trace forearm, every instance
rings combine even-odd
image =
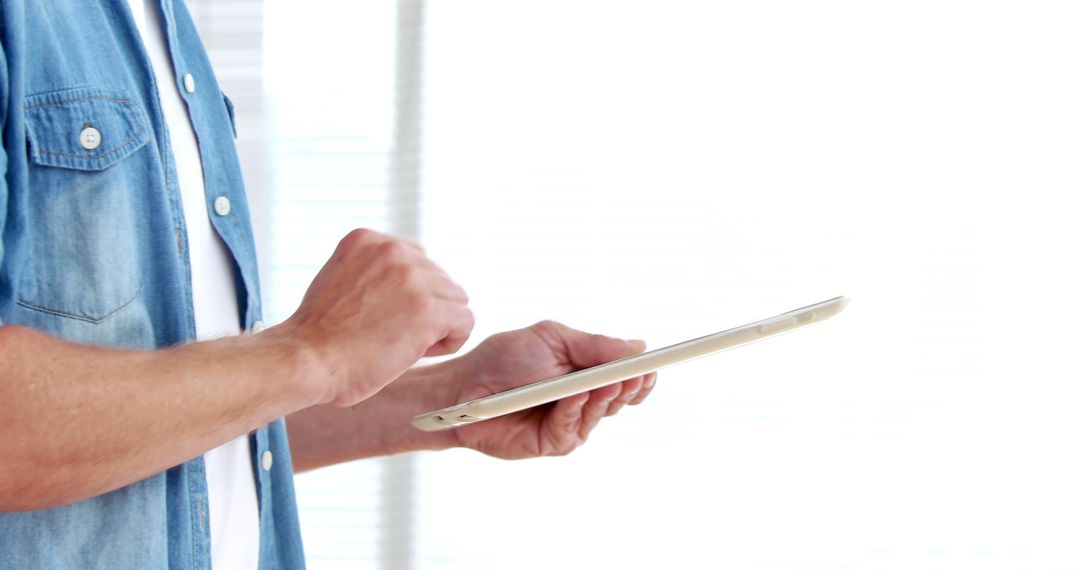
[[[413,428],[409,422],[415,415],[452,404],[454,399],[451,363],[414,368],[372,397],[353,406],[344,408],[321,405],[298,411],[286,418],[295,471],[300,472],[352,460],[414,451],[439,450],[457,446],[458,441],[453,431],[425,432]]]
[[[288,342],[284,335],[273,328],[263,333],[194,344],[167,350],[138,352],[94,348],[60,341],[28,329],[8,326],[0,328],[0,448],[4,466],[0,471],[0,511],[32,510],[63,505],[113,490],[184,462],[275,419],[317,402],[321,396],[315,361]]]

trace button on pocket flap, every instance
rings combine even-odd
[[[38,165],[92,171],[104,170],[147,144],[150,135],[145,116],[126,93],[92,88],[77,88],[29,96],[26,100],[25,113],[31,159]]]

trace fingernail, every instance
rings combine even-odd
[[[644,383],[644,388],[649,389],[653,388],[656,382],[656,378],[657,377],[654,376],[647,378]]]

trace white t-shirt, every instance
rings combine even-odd
[[[135,21],[152,64],[177,173],[188,237],[196,334],[198,341],[240,334],[240,319],[231,254],[210,223],[197,140],[174,71],[163,32],[160,6],[158,0],[128,0]],[[208,488],[212,567],[233,570],[258,569],[259,516],[248,436],[242,436],[204,455]],[[198,77],[194,84],[198,90]]]

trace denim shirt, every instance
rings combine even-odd
[[[174,164],[151,65],[125,0],[0,0],[0,174],[0,323],[25,325],[77,343],[152,350],[192,341],[195,331],[185,225]],[[200,457],[121,489],[61,508],[21,513],[0,513],[0,568],[70,569],[107,568],[210,568],[210,536],[205,468]],[[181,89],[198,139],[211,221],[235,259],[241,323],[249,330],[262,318],[253,235],[234,142],[231,106],[219,88],[183,0],[159,0],[178,86],[191,74],[195,90]],[[293,487],[291,462],[284,423],[279,418],[250,437],[260,511],[260,567],[292,569],[304,567]],[[213,208],[224,196],[232,208]]]

